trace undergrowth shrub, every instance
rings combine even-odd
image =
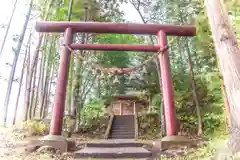
[[[27,132],[28,136],[42,136],[47,134],[49,130],[49,124],[43,121],[37,120],[29,120],[31,121],[27,121],[23,123],[23,129]]]
[[[80,132],[84,133],[95,134],[93,135],[103,136],[106,130],[109,120],[110,116],[106,113],[104,102],[105,101],[96,101],[98,102],[93,102],[86,105],[84,107],[81,112],[81,119]]]
[[[145,139],[149,139],[156,138],[160,135],[160,114],[155,112],[149,112],[151,113],[143,112],[138,114],[138,124],[139,138]]]

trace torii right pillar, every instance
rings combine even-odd
[[[174,99],[173,84],[171,76],[171,67],[170,62],[168,49],[162,53],[158,55],[158,57],[160,64],[161,76],[162,88],[164,104],[165,118],[166,128],[166,132],[167,136],[176,136],[178,132],[177,129],[176,120],[176,116],[174,103]],[[160,30],[157,34],[159,41],[160,46],[163,47],[167,46],[168,44],[166,33],[164,31]]]

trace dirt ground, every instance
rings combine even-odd
[[[39,137],[27,137],[25,132],[21,130],[12,128],[2,128],[1,126],[0,131],[0,160],[73,160],[73,153],[65,153],[61,154],[56,151],[45,149],[47,148],[40,148],[33,152],[31,151],[26,151],[27,146],[29,146],[30,139],[31,140],[41,138]],[[152,147],[151,145],[147,145],[146,149],[152,151],[155,158],[164,156],[165,157],[167,156],[172,158],[186,155],[190,152],[194,152],[195,148],[188,148],[184,147],[165,151],[161,151],[157,148]],[[83,147],[85,143],[90,141],[94,139],[89,139],[85,137],[77,136],[73,136],[73,138],[78,146],[79,149]],[[146,143],[150,144],[154,141],[149,141]]]
[[[11,128],[2,128],[1,126],[0,131],[0,160],[69,160],[73,159],[73,154],[69,153],[65,153],[61,155],[58,153],[50,151],[43,151],[43,149],[39,148],[38,150],[34,152],[30,152],[26,151],[26,147],[28,146],[30,140],[39,138],[41,137],[26,137],[26,133],[23,132],[23,131]]]

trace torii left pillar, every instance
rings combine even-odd
[[[60,57],[60,63],[59,67],[58,80],[56,88],[56,92],[54,104],[53,108],[52,117],[49,135],[44,137],[43,139],[45,143],[55,148],[59,148],[62,152],[66,152],[68,149],[68,144],[69,144],[63,136],[62,138],[62,129],[64,113],[65,105],[66,94],[68,79],[68,75],[71,57],[71,52],[67,46],[68,45],[72,44],[73,40],[73,31],[70,27],[65,30],[64,39],[64,43],[65,45],[61,52]]]

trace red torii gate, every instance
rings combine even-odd
[[[108,51],[112,50],[119,51],[126,51],[159,52],[163,48],[168,45],[167,39],[167,35],[172,36],[196,36],[196,29],[194,25],[172,25],[150,24],[136,24],[104,22],[37,22],[35,27],[38,32],[65,32],[64,37],[64,47],[60,56],[59,76],[57,84],[52,120],[51,119],[50,135],[61,136],[64,112],[69,67],[71,56],[71,50],[103,50]],[[159,40],[159,45],[138,45],[116,44],[73,44],[73,34],[78,32],[92,33],[129,34],[141,34],[156,35]],[[173,136],[177,134],[176,120],[173,91],[173,84],[172,82],[169,55],[168,51],[165,51],[157,56],[160,62],[161,75],[162,87],[164,102],[165,111],[166,125],[167,136]]]

